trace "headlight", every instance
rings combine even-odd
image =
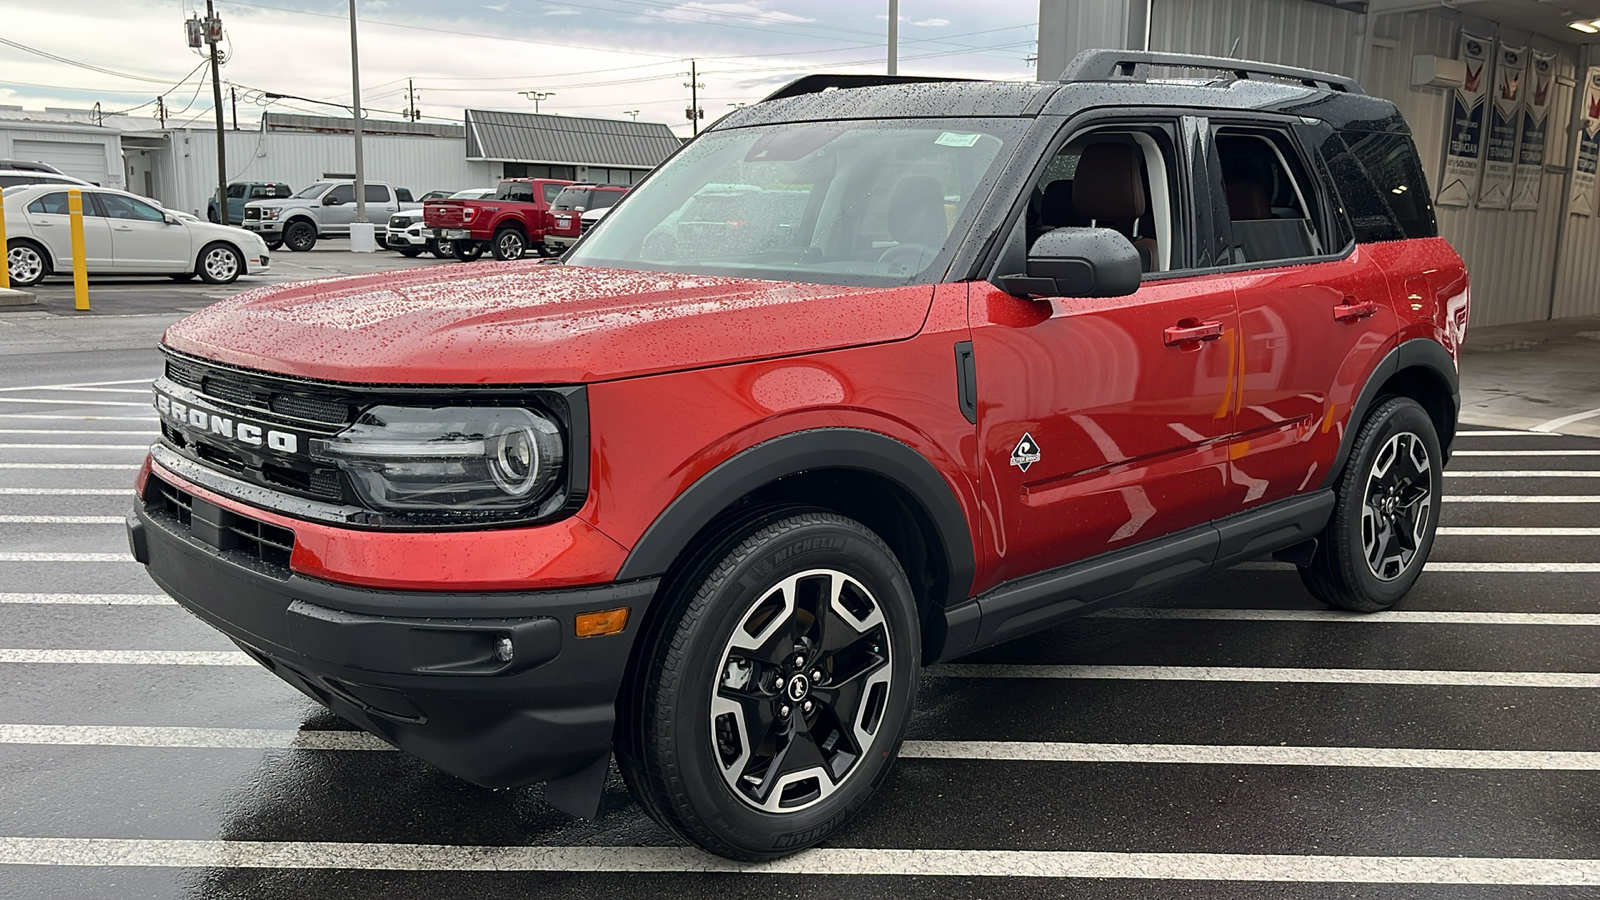
[[[263,208],[260,212],[260,218],[265,219],[279,219],[281,212],[281,208]]]
[[[335,464],[347,474],[359,498],[371,509],[397,512],[470,513],[537,512],[536,505],[553,497],[563,474],[564,446],[558,425],[532,410],[513,407],[475,407],[421,408],[379,406],[366,411],[355,423],[334,437],[311,440],[311,457]]]

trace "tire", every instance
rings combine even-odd
[[[455,258],[454,249],[454,243],[450,241],[440,240],[434,240],[428,249],[438,259]]]
[[[283,242],[280,238],[273,240],[265,240],[264,242],[269,251],[275,252],[283,246]]]
[[[1333,607],[1360,612],[1376,612],[1389,609],[1409,591],[1425,565],[1436,535],[1443,486],[1441,445],[1431,418],[1416,401],[1402,397],[1383,398],[1362,424],[1345,470],[1335,486],[1336,502],[1334,512],[1319,540],[1311,565],[1301,569],[1302,582],[1314,596]]]
[[[480,258],[484,251],[484,242],[468,240],[460,240],[452,243],[452,255],[458,260],[464,262],[471,262]]]
[[[398,252],[403,256],[407,258],[414,258],[419,256],[422,252],[422,248],[414,247],[407,247],[403,248],[398,248]]]
[[[203,248],[197,260],[196,272],[204,282],[215,285],[232,284],[245,272],[245,261],[239,250],[230,244],[218,242],[207,245]]]
[[[503,228],[495,234],[491,245],[494,258],[500,261],[510,261],[522,259],[528,253],[529,245],[526,235],[517,228]]]
[[[219,224],[220,222],[218,213],[215,207],[208,207],[207,214],[208,221],[214,224]]]
[[[51,273],[51,266],[48,253],[39,245],[26,239],[13,239],[7,243],[7,262],[9,279],[13,287],[22,288],[32,287],[37,284],[47,275]]]
[[[709,546],[662,597],[664,609],[641,639],[643,650],[622,696],[617,755],[622,773],[641,804],[661,825],[710,852],[740,860],[772,859],[818,844],[848,824],[886,777],[913,711],[920,660],[918,617],[914,595],[897,559],[877,535],[856,521],[832,513],[789,508],[767,512],[732,531],[727,540]]]
[[[298,252],[307,252],[313,249],[318,239],[317,229],[309,222],[302,220],[298,220],[288,224],[283,233],[283,243],[288,249]]]

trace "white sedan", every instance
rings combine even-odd
[[[126,192],[95,187],[82,188],[85,254],[89,274],[157,274],[184,280],[196,276],[211,284],[230,284],[243,274],[258,274],[270,266],[269,252],[260,237],[241,228],[217,225],[168,212],[148,200]],[[13,286],[29,287],[48,275],[67,275],[75,271],[67,191],[58,185],[38,185],[4,191],[8,269]]]

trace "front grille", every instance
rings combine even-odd
[[[174,382],[235,406],[269,412],[326,425],[343,425],[353,421],[351,405],[333,396],[315,397],[316,389],[309,386],[303,391],[290,391],[274,381],[175,358],[168,358],[166,365],[166,376]]]
[[[244,209],[243,218],[247,220],[259,220],[261,217],[261,210],[258,208],[247,207]]]
[[[595,225],[597,220],[584,220],[580,219],[580,233],[586,233]]]
[[[349,405],[328,400],[321,400],[293,394],[279,394],[271,397],[268,407],[271,411],[284,415],[306,420],[330,424],[345,424],[351,421]]]
[[[416,221],[411,217],[405,216],[394,216],[389,222],[390,229],[406,229]]]
[[[217,507],[155,476],[151,476],[152,489],[146,491],[148,511],[164,515],[193,537],[222,552],[240,554],[274,569],[287,570],[294,546],[294,535],[291,530]]]

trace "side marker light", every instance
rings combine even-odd
[[[629,614],[629,607],[579,614],[575,620],[577,638],[609,635],[619,633],[625,629]]]

